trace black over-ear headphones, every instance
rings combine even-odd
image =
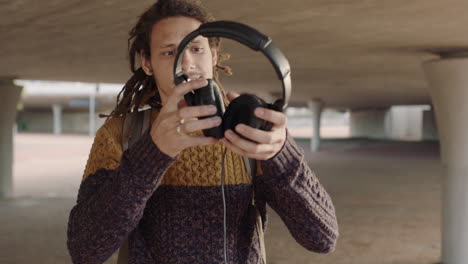
[[[188,106],[211,104],[217,106],[217,113],[203,118],[218,116],[222,118],[222,125],[209,129],[203,130],[205,136],[211,136],[219,139],[224,137],[224,131],[230,129],[235,132],[235,125],[242,123],[258,129],[269,131],[273,127],[271,123],[258,118],[254,114],[255,107],[263,107],[283,112],[286,108],[290,97],[291,89],[290,67],[288,61],[280,50],[274,45],[269,37],[246,25],[235,22],[227,21],[217,21],[203,24],[197,29],[186,36],[179,45],[174,64],[174,81],[176,85],[188,81],[188,76],[182,72],[182,62],[183,54],[193,39],[200,35],[207,37],[223,37],[235,40],[249,47],[255,51],[260,51],[269,59],[282,83],[283,89],[283,96],[272,104],[267,103],[259,97],[249,94],[243,94],[233,100],[225,111],[223,100],[218,86],[212,79],[208,79],[208,85],[188,93],[184,97]]]

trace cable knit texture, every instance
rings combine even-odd
[[[73,263],[104,263],[128,238],[129,244],[129,263],[196,263],[223,263],[223,209],[221,191],[221,162],[224,146],[220,144],[188,148],[174,159],[166,155],[154,144],[148,131],[131,147],[123,153],[121,145],[124,118],[113,118],[106,122],[97,132],[85,170],[76,203],[70,213],[67,244]],[[334,207],[327,193],[305,161],[302,151],[288,134],[284,147],[276,156],[266,161],[259,162],[258,174],[253,184],[246,172],[242,157],[228,151],[225,159],[227,215],[227,240],[229,263],[260,263],[259,237],[255,231],[255,215],[251,207],[252,192],[255,188],[257,205],[263,219],[263,226],[266,227],[266,204],[270,205],[280,216],[297,242],[310,251],[325,253],[334,249],[338,235],[338,230]],[[153,111],[152,120],[157,117],[157,112]]]

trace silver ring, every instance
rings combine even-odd
[[[181,127],[183,123],[184,125],[184,120],[182,119],[178,121],[180,122],[179,123],[176,128],[177,133],[182,134],[180,135],[184,135],[184,134],[181,130],[180,125]]]

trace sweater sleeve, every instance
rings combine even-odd
[[[256,185],[260,195],[281,218],[296,241],[308,250],[320,253],[326,253],[334,250],[338,236],[338,226],[334,207],[330,197],[324,188],[320,183],[305,161],[302,149],[295,143],[288,133],[285,144],[277,155],[268,160],[259,162],[264,175],[256,177]]]
[[[175,160],[161,152],[153,142],[148,131],[133,146],[123,153],[121,160],[117,160],[119,148],[119,143],[115,141],[104,125],[99,129],[93,144],[83,180],[80,187],[76,204],[70,212],[67,235],[67,244],[73,263],[102,263],[106,260],[118,249],[129,234],[135,228],[142,217],[147,201],[160,183],[166,170]]]

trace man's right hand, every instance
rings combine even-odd
[[[200,136],[202,137],[189,136],[188,133],[215,127],[221,125],[221,118],[216,116],[211,118],[201,119],[197,119],[200,117],[211,115],[216,113],[216,107],[212,105],[196,106],[189,106],[181,108],[178,107],[180,101],[183,100],[183,95],[188,92],[208,85],[206,80],[194,80],[175,86],[161,110],[157,118],[152,124],[150,133],[153,141],[162,152],[172,157],[176,156],[185,148],[198,145],[205,145],[214,144],[218,142],[216,138]]]

